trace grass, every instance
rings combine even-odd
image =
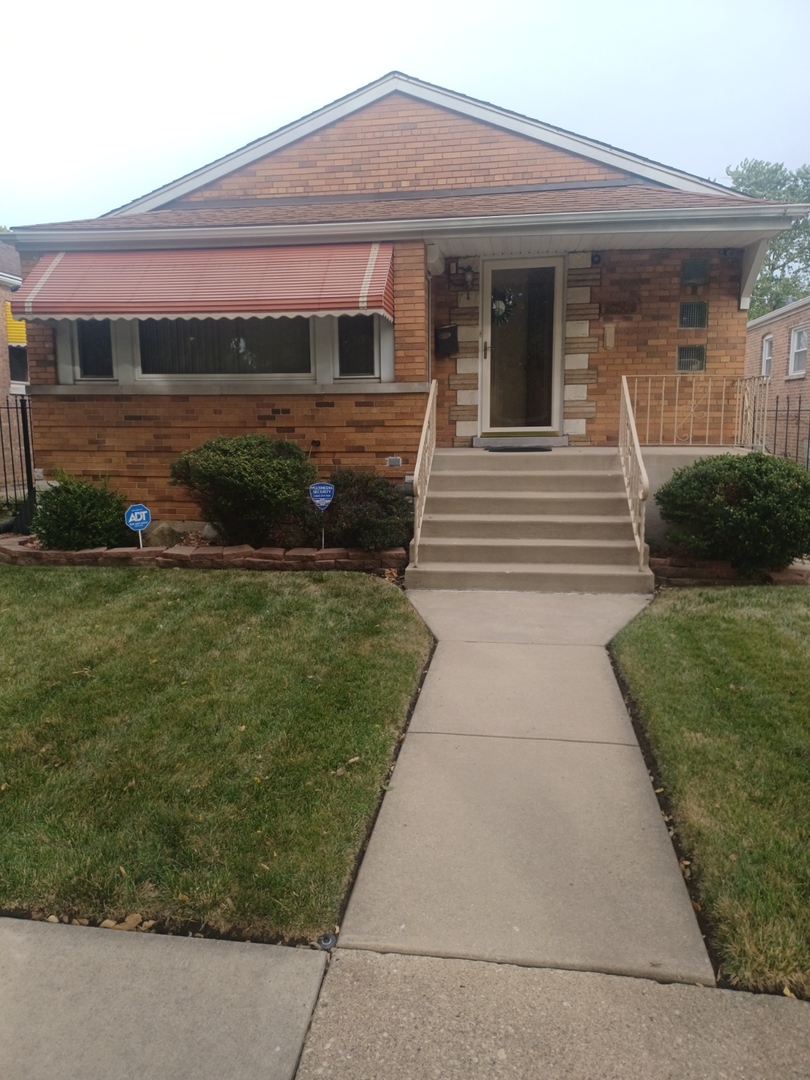
[[[352,574],[261,574],[181,570],[0,567],[0,822],[0,909],[89,918],[91,922],[136,912],[169,927],[200,923],[212,932],[264,941],[303,940],[333,928],[431,645],[428,633],[399,590],[378,579]]]
[[[700,908],[709,928],[709,943],[719,963],[721,976],[730,986],[810,997],[810,592],[806,589],[751,588],[666,592],[614,639],[613,652],[655,756],[682,847],[692,861],[691,870]]]

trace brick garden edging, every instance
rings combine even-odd
[[[404,569],[409,561],[404,547],[374,553],[358,549],[331,548],[319,550],[311,548],[254,548],[248,545],[230,546],[189,546],[130,548],[99,548],[76,551],[41,550],[31,546],[31,537],[16,537],[0,540],[0,563],[19,565],[69,566],[153,566],[169,568],[180,567],[207,569],[242,569],[288,571],[309,570],[342,570],[375,573],[388,569]]]
[[[715,561],[694,559],[687,556],[650,557],[649,565],[654,574],[657,586],[676,587],[694,587],[712,585],[758,585],[763,583],[763,579],[768,583],[777,585],[788,584],[810,584],[810,566],[794,566],[782,571],[771,571],[764,574],[762,578],[754,579],[742,577],[727,561]]]

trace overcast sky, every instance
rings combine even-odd
[[[1,22],[5,133],[0,146],[0,224],[11,226],[97,216],[203,165],[395,69],[705,177],[726,182],[725,169],[747,157],[784,162],[790,169],[810,161],[807,54],[810,37],[810,0],[457,0],[407,0],[403,4],[354,0],[216,0],[102,0],[19,0],[5,5]]]

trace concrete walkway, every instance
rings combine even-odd
[[[646,596],[419,591],[409,594],[439,643],[344,919],[340,947],[619,974],[712,985],[713,973],[657,802],[604,648],[617,631],[646,605]]]
[[[674,855],[603,645],[643,607],[647,597],[417,591],[409,596],[440,641],[358,879],[312,1022],[296,1080],[490,1080],[497,1077],[540,1080],[806,1080],[810,1058],[810,1003],[710,989],[712,973]]]
[[[324,953],[264,945],[129,933],[4,918],[0,920],[0,1078],[7,1080],[292,1080],[321,984],[326,958]]]

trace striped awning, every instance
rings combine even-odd
[[[393,320],[392,244],[388,243],[190,250],[63,252],[43,256],[12,299],[13,314],[22,319],[89,319],[269,317],[377,313]]]

